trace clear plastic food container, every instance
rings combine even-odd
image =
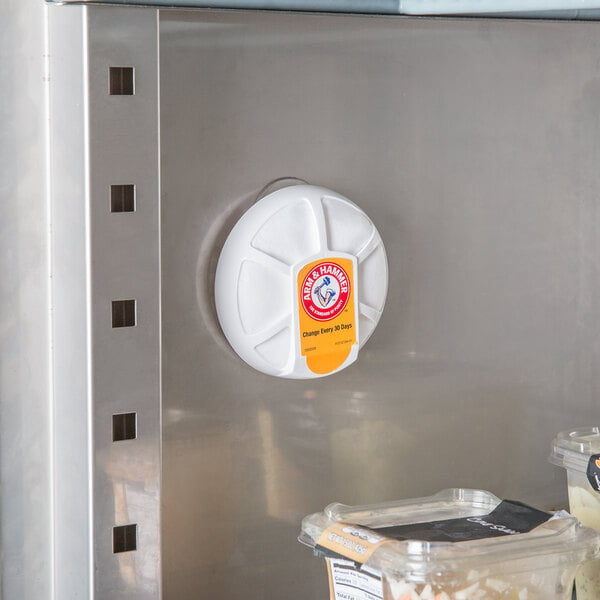
[[[600,534],[582,526],[577,519],[565,512],[552,514],[500,499],[485,490],[447,489],[429,497],[375,505],[351,507],[332,503],[324,512],[307,516],[303,521],[299,540],[327,560],[332,600],[571,600],[574,576],[578,565],[600,556]],[[508,513],[515,510],[524,514],[511,515],[504,521],[502,515],[508,502]],[[523,520],[533,526],[523,526]],[[520,530],[513,529],[515,521]]]
[[[554,464],[565,468],[567,472],[567,477],[570,512],[581,521],[583,525],[590,527],[600,532],[600,473],[600,427],[588,427],[572,430],[564,431],[558,434],[553,443],[550,461]],[[594,561],[582,567],[577,576],[576,584],[578,600],[600,600],[600,561]]]

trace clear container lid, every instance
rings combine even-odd
[[[581,563],[600,555],[600,536],[592,530],[581,526],[577,519],[562,511],[527,533],[456,542],[446,542],[409,540],[389,540],[377,546],[364,564],[387,575],[400,576],[415,582],[427,581],[444,573],[459,572],[502,564],[509,572],[514,573]],[[486,491],[453,488],[444,490],[432,496],[389,503],[351,507],[336,503],[328,506],[324,512],[307,516],[303,521],[299,541],[313,548],[318,547],[322,534],[338,522],[373,529],[393,526],[487,515],[501,503],[500,499]]]
[[[558,434],[554,440],[552,446],[552,450],[549,460],[552,464],[580,472],[586,473],[590,457],[595,454],[600,454],[600,427],[596,426],[563,431]]]

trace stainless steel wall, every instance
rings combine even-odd
[[[1,245],[4,275],[2,291],[0,481],[2,485],[0,597],[8,599],[83,598],[107,599],[160,598],[160,323],[158,150],[157,11],[46,7],[41,1],[2,6],[0,64],[6,88],[2,105],[3,209]],[[109,68],[135,65],[136,95],[109,95]],[[111,185],[135,184],[138,204],[132,214],[111,211]],[[136,303],[136,326],[117,328],[111,318],[112,301],[132,298]],[[137,426],[131,440],[115,437],[114,416],[134,414]],[[135,544],[117,553],[116,527],[133,526]]]
[[[550,441],[559,429],[597,420],[600,346],[599,209],[600,187],[600,44],[596,24],[572,23],[381,18],[161,10],[160,30],[163,424],[162,542],[164,598],[323,599],[327,594],[323,565],[295,541],[301,517],[335,500],[347,503],[372,502],[427,494],[447,486],[479,487],[548,508],[565,504],[564,476],[546,462]],[[220,247],[231,226],[269,180],[291,175],[343,192],[369,213],[386,243],[390,268],[390,291],[382,322],[354,366],[332,377],[304,382],[275,379],[252,371],[232,353],[219,332],[212,303],[212,278]]]
[[[50,337],[49,234],[50,212],[48,200],[46,143],[47,137],[47,112],[45,98],[47,20],[44,6],[36,0],[5,0],[0,5],[0,77],[2,82],[0,98],[0,162],[2,169],[0,188],[0,268],[2,273],[0,292],[0,598],[43,598],[51,595],[53,566],[51,556],[53,537],[51,500],[52,478],[51,454]]]

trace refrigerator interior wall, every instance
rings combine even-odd
[[[48,7],[36,0],[9,0],[2,5],[0,46],[5,94],[2,156],[9,176],[1,190],[4,207],[1,411],[2,556],[1,591],[5,597],[159,598],[170,598],[319,599],[328,594],[322,564],[296,542],[301,517],[335,500],[355,504],[426,495],[448,486],[477,487],[549,508],[566,505],[564,475],[545,460],[556,431],[594,422],[598,415],[600,299],[599,256],[600,54],[596,24],[582,23],[403,19],[88,6]],[[319,381],[285,381],[258,374],[239,360],[220,335],[213,304],[213,272],[221,246],[232,225],[267,183],[285,175],[335,189],[360,203],[381,232],[389,257],[390,290],[382,322],[351,369]],[[115,529],[137,525],[134,551],[130,539],[115,553]],[[135,320],[113,309],[135,300]],[[134,413],[135,429],[118,424]],[[122,189],[136,186],[133,204]]]
[[[163,593],[165,598],[324,598],[327,594],[323,567],[295,542],[301,517],[335,500],[355,504],[426,495],[448,486],[476,487],[550,508],[566,504],[564,477],[546,461],[556,431],[597,418],[600,311],[599,245],[600,145],[600,48],[597,25],[581,23],[400,19],[265,13],[163,10],[160,19],[162,330],[162,500]],[[340,374],[317,381],[286,381],[259,374],[242,363],[225,342],[217,326],[212,296],[215,261],[229,229],[269,181],[286,175],[334,189],[356,201],[371,216],[387,247],[390,273],[389,297],[380,325],[354,365]]]
[[[46,132],[47,116],[43,81],[47,73],[47,65],[44,60],[46,24],[43,5],[36,0],[4,0],[0,5],[0,77],[2,81],[2,99],[0,103],[0,159],[3,169],[0,197],[2,216],[0,220],[0,266],[2,273],[0,292],[0,353],[1,357],[0,388],[0,598],[47,598],[52,588],[52,536],[51,487],[50,430],[51,407],[49,391],[50,371],[50,332],[48,322],[50,307],[48,252],[49,208],[47,198],[46,159]]]

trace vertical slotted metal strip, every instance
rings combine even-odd
[[[160,539],[159,516],[160,472],[160,337],[158,109],[157,11],[152,9],[90,7],[87,12],[89,165],[89,196],[91,332],[93,417],[93,481],[95,596],[99,599],[159,598],[160,594]],[[136,425],[135,438],[123,439],[113,435],[113,416],[135,413]],[[125,210],[115,210],[111,198],[111,186],[134,186],[136,202]]]

